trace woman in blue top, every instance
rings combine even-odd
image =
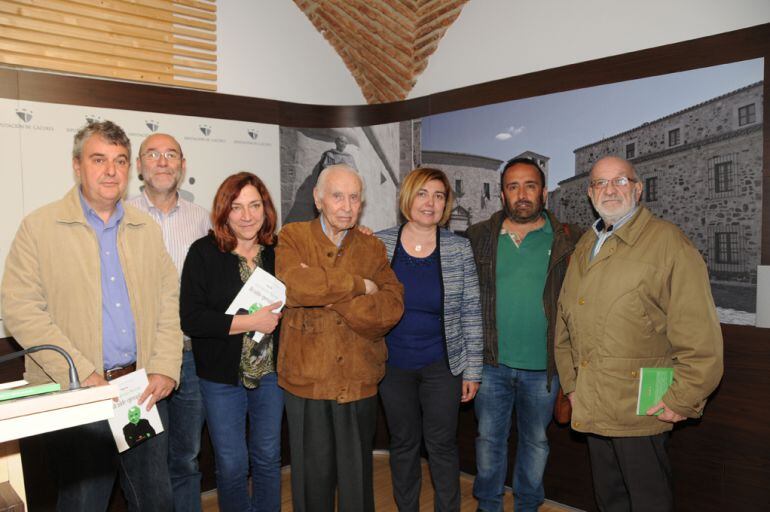
[[[399,209],[407,220],[405,224],[379,232],[377,236],[384,242],[393,269],[404,286],[405,311],[401,320],[386,337],[388,356],[386,374],[379,387],[390,433],[390,461],[395,500],[400,511],[418,511],[421,483],[420,448],[424,438],[435,492],[436,511],[460,511],[459,464],[456,436],[459,403],[473,400],[481,380],[482,358],[482,326],[478,280],[471,247],[466,239],[440,227],[448,221],[452,208],[452,192],[446,175],[438,169],[420,168],[412,171],[403,181],[399,195]]]

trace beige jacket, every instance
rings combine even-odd
[[[591,230],[585,233],[576,246],[561,290],[557,323],[555,358],[564,393],[574,393],[572,426],[575,430],[617,437],[651,435],[670,430],[673,425],[651,417],[635,415],[640,367],[674,367],[674,382],[662,399],[674,412],[693,418],[701,416],[707,398],[719,383],[723,370],[723,349],[721,331],[711,293],[705,264],[702,257],[681,231],[671,223],[656,218],[643,206],[634,217],[607,240],[593,262],[588,260],[597,235]]]
[[[23,220],[14,240],[6,260],[1,292],[3,322],[10,333],[24,348],[44,344],[53,344],[62,347],[73,357],[80,378],[84,379],[94,372],[103,373],[102,336],[102,300],[98,240],[83,214],[77,185],[62,199],[38,209]],[[159,227],[149,216],[130,206],[124,205],[125,213],[118,230],[118,251],[127,286],[136,329],[138,366],[146,368],[147,373],[157,373],[173,378],[178,384],[182,353],[182,335],[179,323],[178,304],[179,284],[176,270],[165,248]],[[50,381],[46,374],[64,386],[69,384],[66,362],[62,356],[52,351],[42,351],[26,357],[25,380],[37,383]]]

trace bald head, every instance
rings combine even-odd
[[[590,177],[593,181],[595,175],[595,171],[599,171],[600,173],[607,169],[622,169],[627,177],[638,180],[638,176],[632,164],[628,161],[620,157],[614,156],[607,156],[596,161],[591,168]]]

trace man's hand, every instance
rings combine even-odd
[[[574,392],[573,392],[566,395],[570,403],[570,406],[574,408]]]
[[[463,381],[462,385],[462,389],[461,402],[468,402],[474,398],[478,390],[480,383],[478,382],[467,381]]]
[[[374,231],[370,228],[366,226],[361,225],[357,225],[356,228],[359,231],[363,234],[368,235],[372,235]]]
[[[663,401],[661,401],[654,406],[649,408],[645,413],[649,416],[654,415],[658,411],[662,409],[664,411],[659,415],[657,417],[658,420],[671,423],[675,423],[686,419],[686,417],[679,414],[670,409]]]
[[[364,278],[364,281],[366,289],[365,293],[366,295],[370,295],[375,293],[379,291],[377,284],[372,281],[368,279]]]
[[[107,380],[101,375],[93,371],[88,377],[81,382],[82,387],[100,386],[109,384]]]
[[[147,387],[139,398],[138,405],[142,405],[146,398],[147,400],[146,410],[149,411],[156,402],[168,396],[175,387],[175,381],[167,376],[159,374],[148,374],[148,380],[149,382]]]

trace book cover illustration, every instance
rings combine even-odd
[[[673,381],[673,368],[640,368],[640,377],[639,390],[637,404],[637,415],[644,416],[649,408],[659,403]],[[663,412],[662,408],[655,414],[656,416]]]
[[[113,403],[114,417],[108,420],[119,452],[123,452],[165,431],[155,404],[148,412],[145,407],[146,403],[142,405],[137,404],[139,398],[149,384],[145,369],[140,369],[111,381],[110,384],[119,388],[119,400]]]

